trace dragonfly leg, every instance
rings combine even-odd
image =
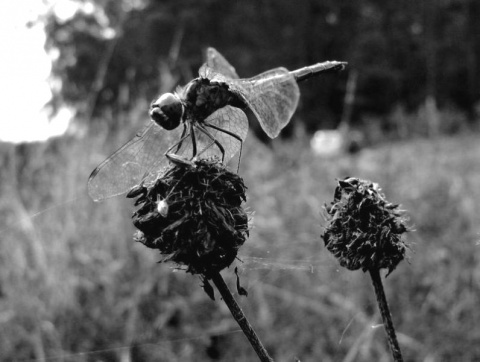
[[[169,154],[176,146],[176,150],[172,151],[175,155],[180,149],[184,140],[191,136],[192,130],[192,129],[187,130],[189,129],[187,128],[192,128],[185,125],[184,124],[184,129],[183,129],[181,137],[179,141],[171,146],[164,154]],[[194,142],[194,148],[196,151],[196,146]],[[192,140],[194,141],[194,136],[192,136]]]
[[[234,138],[240,142],[239,159],[239,161],[237,171],[238,172],[240,166],[240,162],[243,146],[243,141],[241,137],[236,134],[232,132],[217,126],[213,125],[209,123],[204,123],[205,126],[212,128],[216,130],[224,133],[229,135]]]
[[[214,145],[216,145],[222,154],[222,163],[224,160],[225,154],[225,150],[223,146],[221,144],[204,126],[196,123],[196,127],[209,138],[210,138],[211,142],[200,151],[197,155],[198,156],[205,152],[211,147]]]
[[[189,123],[190,132],[191,136],[192,144],[192,156],[191,160],[193,160],[197,155],[197,148],[196,139],[195,130],[192,123]]]

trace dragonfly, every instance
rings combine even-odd
[[[249,122],[258,122],[265,133],[271,138],[275,138],[288,123],[297,107],[300,93],[297,83],[321,74],[343,70],[347,62],[328,61],[292,71],[282,67],[272,69],[251,78],[240,79],[234,67],[215,49],[210,47],[206,52],[206,62],[199,68],[199,76],[191,81],[184,88],[179,88],[173,93],[165,93],[152,102],[149,111],[151,122],[133,138],[99,165],[91,174],[88,181],[88,193],[95,202],[123,194],[135,186],[154,181],[161,171],[171,162],[191,161],[196,159],[216,156],[225,164],[238,153],[238,167],[240,163],[242,146],[247,136]]]

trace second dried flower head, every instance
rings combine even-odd
[[[386,268],[390,274],[404,258],[408,247],[401,235],[409,231],[403,211],[399,209],[399,205],[393,204],[387,201],[378,184],[368,181],[350,177],[338,182],[334,195],[334,200],[326,207],[328,224],[322,236],[328,250],[333,253],[341,265],[351,270],[361,269],[365,270]]]

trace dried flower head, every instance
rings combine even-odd
[[[139,207],[133,215],[133,223],[139,229],[134,238],[149,248],[157,249],[165,256],[163,261],[171,261],[186,267],[187,272],[194,274],[201,274],[207,278],[228,266],[235,260],[239,248],[245,241],[248,234],[248,216],[241,205],[246,199],[245,192],[246,188],[241,177],[228,170],[215,158],[190,162],[176,162],[157,179],[153,184],[148,186],[140,185],[132,189],[126,197],[136,198],[135,205]]]
[[[328,224],[325,228],[322,237],[328,250],[338,259],[341,265],[351,270],[361,269],[364,271],[383,268],[388,269],[388,274],[394,270],[399,262],[403,260],[408,247],[401,235],[408,231],[403,210],[398,209],[399,205],[393,204],[387,201],[378,184],[356,178],[347,178],[338,182],[331,205],[326,207]]]

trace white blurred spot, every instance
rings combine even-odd
[[[311,147],[315,154],[323,156],[331,156],[336,155],[341,153],[344,143],[344,138],[342,134],[339,130],[320,130],[315,133],[310,142]]]
[[[75,13],[79,10],[80,6],[81,5],[77,2],[72,0],[63,0],[59,1],[55,1],[53,4],[53,8],[52,9],[57,19],[61,22],[65,22],[69,20],[74,17]]]

